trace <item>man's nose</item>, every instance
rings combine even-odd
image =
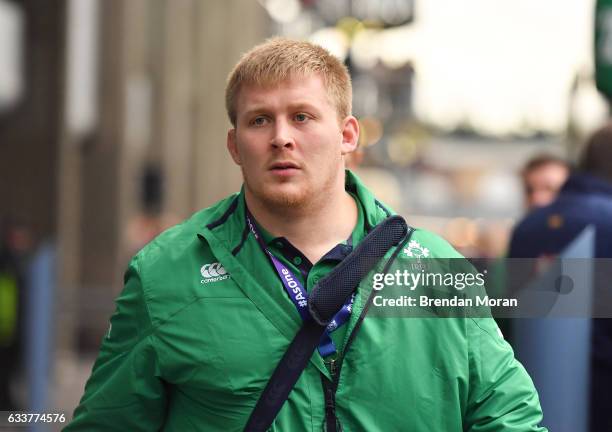
[[[275,148],[279,149],[284,147],[289,148],[294,147],[295,143],[291,129],[290,125],[286,121],[282,120],[275,121],[274,134],[271,141],[271,145]]]

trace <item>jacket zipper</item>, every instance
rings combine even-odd
[[[336,359],[331,359],[329,371],[332,380],[330,382],[325,376],[321,375],[324,390],[325,404],[325,420],[327,432],[341,432],[342,428],[337,419],[336,414],[336,405],[335,396],[337,389],[344,356],[352,344],[356,334],[359,330],[371,303],[375,291],[372,291],[356,324],[348,339],[341,355]],[[389,259],[382,272],[386,273],[391,265],[410,238],[414,230],[410,226],[406,237],[401,241],[393,254]]]
[[[329,370],[332,380],[330,382],[325,376],[321,375],[324,389],[325,407],[325,418],[326,432],[337,432],[337,422],[335,400],[335,392],[337,388],[338,377],[338,370],[336,365],[337,359],[332,359],[329,363]]]

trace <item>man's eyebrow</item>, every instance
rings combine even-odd
[[[244,115],[248,116],[250,115],[262,113],[269,111],[266,107],[262,105],[263,106],[254,106],[244,111]]]
[[[296,111],[303,110],[318,113],[321,111],[315,106],[317,105],[304,101],[298,101],[300,102],[290,103],[288,106],[289,111]],[[246,109],[242,114],[246,116],[250,116],[256,114],[264,114],[273,110],[271,108],[263,104],[259,105],[259,104]]]
[[[319,112],[319,110],[315,105],[308,102],[295,102],[297,103],[292,103],[289,105],[290,109],[294,111],[297,110],[302,110]]]

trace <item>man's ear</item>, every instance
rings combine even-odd
[[[230,154],[232,158],[237,165],[241,165],[241,161],[236,142],[236,132],[235,128],[233,128],[228,130],[227,137],[227,147]]]
[[[343,120],[342,125],[342,141],[341,150],[342,156],[352,152],[357,148],[359,137],[359,124],[357,120],[354,116],[348,116]]]

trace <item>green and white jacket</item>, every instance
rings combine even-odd
[[[268,380],[301,325],[301,318],[287,295],[274,268],[246,225],[244,195],[241,191],[194,215],[189,219],[161,234],[134,257],[125,275],[125,287],[116,302],[117,307],[82,398],[66,431],[241,431]],[[335,398],[336,415],[344,431],[492,431],[541,431],[542,414],[537,394],[527,373],[515,359],[511,347],[503,340],[493,318],[421,318],[373,317],[363,311],[373,285],[370,274],[359,285],[350,320],[333,336],[339,351],[336,370],[338,387]],[[320,431],[324,429],[325,403],[322,380],[332,379],[323,359],[316,350],[274,423],[271,431]],[[389,216],[387,211],[351,172],[347,171],[347,189],[359,201],[360,217],[351,241],[356,244],[375,225]],[[424,230],[415,230],[411,237],[431,258],[460,256],[446,241]],[[303,283],[309,290],[322,274],[334,267],[316,264]],[[411,261],[398,253],[396,260]]]

